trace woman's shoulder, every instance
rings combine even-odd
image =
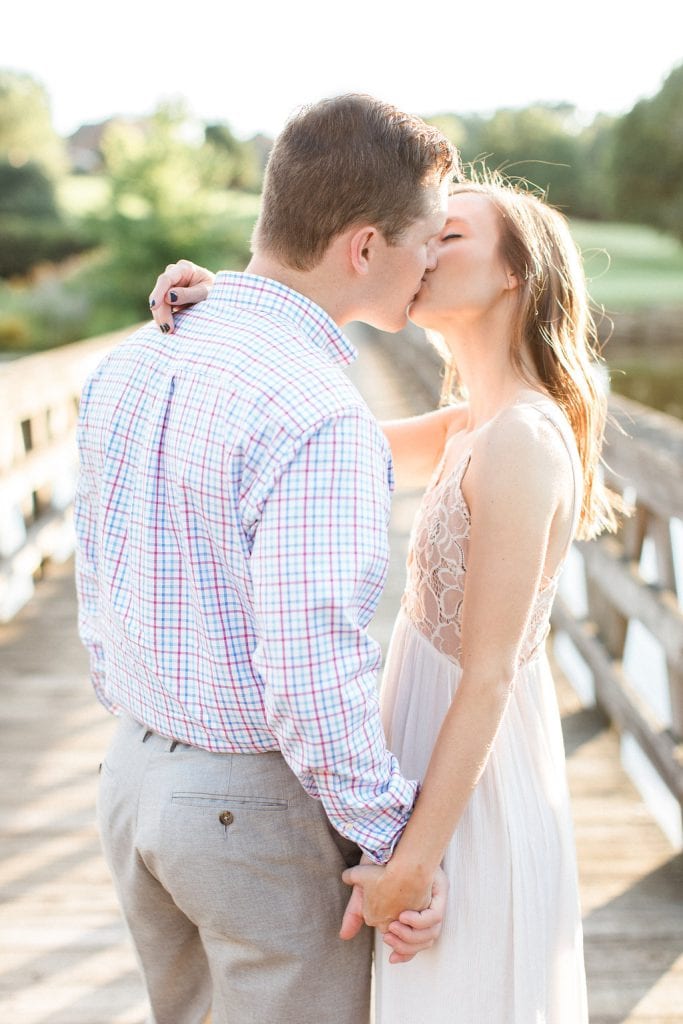
[[[563,423],[564,413],[551,399],[541,396],[518,401],[502,410],[477,434],[472,446],[471,475],[480,480],[489,489],[505,489],[513,480],[515,485],[535,492],[555,490],[554,484],[559,484],[566,478],[569,425]]]
[[[555,448],[563,441],[565,429],[571,430],[562,409],[551,399],[544,396],[521,399],[506,407],[493,417],[481,432],[482,445],[505,452],[523,446],[529,446],[529,454]]]

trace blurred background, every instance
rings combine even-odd
[[[5,360],[124,327],[145,318],[150,285],[163,265],[182,256],[211,267],[242,268],[248,257],[248,238],[257,213],[263,169],[274,134],[297,105],[350,89],[376,94],[437,124],[460,148],[463,158],[530,180],[567,214],[585,258],[593,298],[599,309],[613,389],[681,418],[683,408],[683,13],[667,0],[656,0],[635,15],[613,2],[547,5],[536,13],[492,3],[475,15],[439,1],[407,16],[399,5],[350,2],[324,15],[319,4],[216,6],[193,12],[175,2],[144,7],[124,0],[104,23],[84,3],[26,5],[11,12],[0,45],[0,357]]]

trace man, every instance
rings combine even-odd
[[[102,767],[99,818],[105,850],[141,964],[156,1024],[198,1024],[211,1005],[214,1024],[276,1021],[280,1024],[358,1024],[368,1019],[370,938],[367,928],[346,944],[337,935],[347,893],[339,876],[364,851],[375,863],[387,862],[410,814],[417,793],[385,746],[377,706],[378,647],[365,633],[385,579],[390,472],[389,452],[377,424],[341,369],[355,354],[339,326],[360,319],[389,331],[400,329],[425,271],[434,265],[432,242],[444,224],[447,178],[455,163],[452,148],[435,129],[367,96],[344,96],[317,104],[292,119],[276,141],[267,169],[261,210],[246,274],[219,274],[208,301],[181,316],[174,335],[146,326],[106,358],[84,388],[79,434],[81,469],[76,508],[80,632],[90,651],[93,684],[101,701],[123,719]],[[406,890],[406,907],[427,907],[430,892]]]

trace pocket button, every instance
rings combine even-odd
[[[227,826],[231,825],[234,821],[234,817],[233,813],[227,810],[223,810],[219,815],[219,820],[222,825]]]

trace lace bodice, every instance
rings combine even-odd
[[[417,515],[411,538],[407,567],[407,584],[402,600],[403,609],[420,633],[439,651],[457,663],[461,662],[461,626],[471,520],[469,509],[460,486],[471,457],[471,450],[466,450],[450,473],[428,487]],[[564,558],[552,577],[543,577],[529,618],[520,651],[520,665],[529,662],[542,647],[548,633],[550,614]],[[567,448],[571,462],[575,492],[572,536],[576,527],[580,505],[578,490],[580,478],[577,453],[568,423],[552,403],[544,401],[542,410],[536,403],[534,407],[558,430]]]

